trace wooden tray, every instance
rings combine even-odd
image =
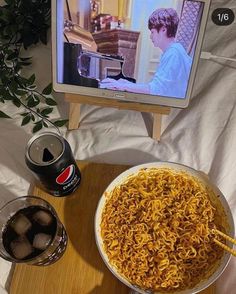
[[[76,192],[69,196],[61,198],[53,197],[35,186],[33,194],[42,198],[51,203],[56,210],[67,231],[69,239],[68,245],[66,251],[61,259],[57,262],[49,266],[41,267],[17,264],[15,267],[10,287],[10,294],[112,294],[129,294],[129,289],[113,276],[104,263],[98,252],[95,241],[94,226],[94,217],[98,201],[108,184],[117,176],[130,166],[102,164],[83,162],[77,162],[82,174],[82,180],[80,185]],[[214,284],[200,294],[215,294],[215,289]]]

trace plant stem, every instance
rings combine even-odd
[[[29,107],[20,100],[19,100],[22,106],[30,112],[34,113],[35,115],[39,117],[44,121],[45,121],[50,125],[56,129],[58,133],[62,136],[62,135],[58,127],[51,122],[51,121],[44,117],[42,115],[31,108]]]

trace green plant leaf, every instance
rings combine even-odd
[[[28,61],[32,59],[32,57],[20,57],[19,59],[22,61]]]
[[[54,125],[58,127],[62,127],[63,126],[67,123],[68,123],[68,119],[64,120],[58,120],[53,122]]]
[[[30,78],[28,80],[28,85],[33,85],[35,81],[36,77],[35,74],[32,74]]]
[[[24,35],[22,37],[22,41],[24,48],[25,49],[26,49],[32,45],[38,43],[39,39],[37,35],[33,35],[29,34],[32,32],[28,32],[28,36],[27,33],[27,29],[24,33]],[[29,18],[28,21],[30,20]]]
[[[12,53],[7,56],[7,60],[12,60],[18,57],[19,53],[17,51],[13,51]]]
[[[51,82],[48,86],[43,89],[42,94],[45,95],[50,95],[52,92],[52,84]]]
[[[52,113],[53,109],[52,107],[47,107],[49,108],[46,108],[41,111],[41,115],[43,116],[47,116],[48,114]]]
[[[18,62],[18,66],[20,67],[23,66],[27,66],[31,65],[31,62]]]
[[[37,96],[31,95],[28,101],[27,102],[27,106],[31,108],[35,107],[36,106],[40,103],[40,100]]]
[[[7,90],[4,94],[3,98],[5,99],[3,100],[13,100],[14,99],[14,95],[13,97]]]
[[[21,108],[21,103],[20,99],[19,99],[15,97],[14,98],[12,101],[15,106],[19,108],[20,106]]]
[[[12,117],[9,116],[5,113],[1,111],[0,112],[0,118],[8,118],[8,119]]]
[[[8,72],[3,76],[1,78],[2,82],[4,85],[8,85],[9,81],[8,76]]]
[[[19,114],[24,117],[30,114],[29,112],[26,112],[24,113]]]
[[[15,81],[11,81],[11,84],[10,82],[9,87],[12,93],[13,93],[17,90],[18,86],[16,82]]]
[[[37,122],[34,127],[32,131],[34,132],[32,133],[35,133],[42,129],[43,125],[42,121],[38,122]]]
[[[31,119],[31,117],[29,114],[23,118],[22,121],[21,126],[23,126],[29,123]]]
[[[35,114],[31,113],[31,120],[34,122],[36,120],[34,115]]]
[[[15,91],[15,94],[18,96],[22,96],[26,94],[27,92],[28,91],[23,89],[19,89]]]
[[[57,104],[57,103],[54,99],[50,98],[46,98],[45,101],[47,105],[52,106],[56,106]]]
[[[21,76],[18,76],[17,79],[18,83],[24,85],[24,86],[28,84],[28,79],[25,78]]]
[[[34,85],[34,84],[29,86],[26,88],[30,91],[32,91],[36,89],[37,88],[36,85]]]

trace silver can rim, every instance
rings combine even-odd
[[[36,166],[49,166],[53,164],[59,160],[62,156],[64,154],[65,148],[65,140],[61,135],[51,132],[45,132],[43,133],[37,134],[32,137],[28,142],[26,146],[26,148],[25,155],[28,161],[32,164]],[[34,141],[39,138],[46,135],[50,135],[56,137],[61,141],[63,148],[61,153],[58,157],[53,160],[49,162],[46,162],[42,164],[36,163],[38,162],[33,161],[29,155],[29,150]]]

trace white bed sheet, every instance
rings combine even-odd
[[[199,69],[197,74],[193,97],[187,109],[172,109],[170,115],[163,118],[161,142],[157,142],[150,137],[152,128],[152,114],[142,114],[138,112],[88,106],[82,106],[81,125],[78,130],[68,131],[64,128],[63,133],[70,143],[76,159],[100,162],[135,165],[155,161],[170,161],[185,164],[208,173],[210,178],[220,189],[224,194],[232,210],[235,221],[236,219],[236,186],[235,182],[236,176],[236,62],[209,61],[201,60],[199,64]],[[24,151],[27,142],[32,135],[29,127],[20,127],[20,121],[16,116],[16,120],[0,120],[0,183],[1,187],[0,206],[14,197],[28,194],[30,182],[32,182],[32,176],[26,167],[24,161]],[[218,27],[211,22],[209,18],[203,49],[214,54],[236,58],[236,23],[228,27]],[[37,72],[39,87],[45,86],[50,80],[51,75],[50,62],[50,46],[31,49],[34,59],[33,70]],[[236,290],[236,258],[232,258],[229,265],[217,283],[217,293],[224,294],[233,294]],[[4,289],[9,273],[11,264],[0,258],[0,284]],[[236,11],[236,4],[234,0],[226,1],[214,0],[210,11],[219,7],[229,7]],[[57,94],[59,105],[58,110],[61,115],[68,115],[68,105],[63,102],[62,95]],[[5,109],[8,113],[16,111],[14,107],[3,105],[0,109]],[[54,116],[58,116],[57,111]]]

